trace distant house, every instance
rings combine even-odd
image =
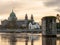
[[[39,24],[34,22],[32,24],[30,21],[29,25],[29,29],[40,29],[40,25]]]

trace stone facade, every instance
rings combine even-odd
[[[21,29],[28,29],[29,23],[32,22],[30,23],[34,22],[33,14],[32,16],[31,14],[31,19],[29,21],[27,14],[25,15],[25,19],[23,20],[18,20],[15,13],[14,13],[12,9],[12,13],[11,11],[9,18],[8,16],[8,20],[5,20],[1,21],[2,28],[8,28],[9,29],[14,28],[18,29],[16,28]]]

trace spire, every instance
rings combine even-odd
[[[11,13],[15,13],[14,12],[13,8]]]
[[[34,21],[33,14],[31,14],[31,21]]]
[[[26,13],[25,16],[25,20],[28,20],[28,17]]]
[[[13,13],[13,8],[12,11]]]

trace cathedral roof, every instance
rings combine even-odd
[[[15,12],[14,14],[13,9],[11,13],[10,12],[10,17],[16,17]]]
[[[14,12],[13,13],[13,9],[12,12],[11,12],[9,17],[8,20],[11,21],[13,20],[17,20],[17,18]]]

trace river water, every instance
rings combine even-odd
[[[11,45],[10,43],[12,42],[10,42],[11,34],[10,33],[0,33],[0,45]],[[16,41],[15,45],[25,45],[25,41],[27,39],[21,38],[21,35],[23,37],[24,34],[19,34],[17,33],[17,34],[14,34],[16,36],[16,40],[18,40]],[[42,34],[37,34],[37,35],[40,35],[39,39],[34,40],[34,45],[42,45],[42,36],[41,36]],[[59,40],[56,40],[56,45],[59,45],[60,44],[60,41]],[[28,45],[31,45],[31,40],[28,41]],[[19,35],[20,35],[20,38]],[[35,34],[36,35],[36,34]],[[17,36],[18,35],[18,36]],[[18,37],[19,37],[19,38]]]

